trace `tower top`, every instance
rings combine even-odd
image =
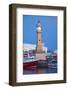
[[[37,27],[41,27],[42,26],[40,20],[39,20],[37,24]]]
[[[41,32],[42,30],[42,26],[40,20],[39,20],[37,24],[37,28],[36,26],[37,30],[37,32]]]

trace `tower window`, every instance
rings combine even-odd
[[[39,39],[39,41],[40,41],[40,40]]]

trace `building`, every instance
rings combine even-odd
[[[23,68],[27,68],[38,67],[47,67],[47,61],[46,57],[47,53],[47,49],[48,48],[44,47],[42,40],[42,27],[40,21],[38,21],[36,29],[37,37],[37,41],[36,45],[32,44],[24,44],[23,47],[23,51],[24,55],[23,53],[24,59],[23,58],[24,62],[23,60],[24,65],[23,63]]]
[[[38,21],[36,29],[37,37],[36,50],[36,59],[39,60],[46,60],[46,56],[45,52],[47,51],[43,50],[43,46],[42,35],[42,26],[40,21]]]
[[[36,51],[36,45],[34,44],[24,44],[23,47],[24,47],[23,50],[23,54],[24,58],[30,58],[35,57]],[[43,47],[43,49],[45,52],[46,55],[47,53],[47,47]]]

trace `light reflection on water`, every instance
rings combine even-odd
[[[57,73],[57,68],[36,68],[32,69],[28,69],[24,70],[23,71],[24,76],[26,73],[26,75],[29,74],[45,74],[43,73],[47,74],[52,73]]]
[[[50,58],[46,61],[48,61],[48,66],[49,66],[49,67],[42,67],[44,68],[36,67],[25,69],[23,69],[23,73],[24,75],[35,74],[46,74],[57,73],[57,57],[56,59],[52,59]],[[51,65],[53,66],[50,66],[49,65]]]

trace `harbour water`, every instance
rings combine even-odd
[[[49,58],[48,63],[48,67],[33,67],[25,69],[23,69],[23,73],[24,75],[37,74],[46,74],[57,73],[57,60],[53,59],[50,60]]]
[[[53,73],[57,73],[57,68],[35,68],[33,69],[29,69],[23,70],[23,74],[25,75],[32,74],[46,74]]]

